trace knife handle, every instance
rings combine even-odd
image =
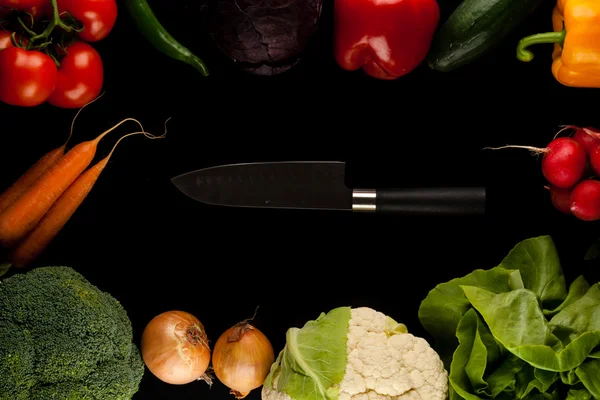
[[[478,215],[485,214],[486,196],[486,191],[484,187],[451,187],[443,188],[410,188],[366,190],[353,190],[353,211],[367,211],[381,213],[423,216],[423,215],[442,216]]]

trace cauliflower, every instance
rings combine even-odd
[[[339,307],[326,314],[322,313],[317,320],[308,322],[302,329],[290,328],[286,335],[286,344],[273,365],[262,389],[262,400],[442,400],[448,398],[448,374],[439,356],[426,340],[408,333],[406,326],[379,312],[367,307],[356,308]]]

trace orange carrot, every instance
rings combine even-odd
[[[140,123],[132,118],[128,118],[99,135],[95,139],[80,143],[70,150],[53,165],[49,168],[15,201],[5,210],[0,213],[0,243],[5,247],[11,247],[26,236],[48,211],[57,199],[77,178],[89,165],[95,156],[98,144],[101,139],[126,121],[134,121]]]
[[[102,96],[101,95],[80,108],[72,121],[70,133],[65,143],[61,146],[48,152],[33,165],[16,181],[0,195],[0,213],[4,210],[24,193],[26,189],[30,187],[46,170],[57,162],[65,153],[66,148],[73,134],[73,130],[74,124],[80,112],[88,105],[92,103]]]
[[[46,248],[66,224],[90,192],[109,161],[115,149],[123,138],[133,135],[142,134],[151,138],[160,138],[164,136],[153,136],[143,131],[128,134],[120,138],[107,156],[79,176],[57,200],[50,209],[31,232],[12,250],[9,256],[10,263],[14,266],[21,268],[27,266],[37,258]]]
[[[52,150],[46,154],[33,165],[16,181],[4,192],[0,196],[0,213],[6,209],[11,204],[22,195],[25,190],[29,187],[51,166],[56,163],[57,160],[63,156],[66,147],[66,143],[58,148]]]

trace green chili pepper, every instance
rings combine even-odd
[[[128,11],[135,23],[139,32],[158,50],[170,57],[189,64],[205,76],[209,75],[208,69],[205,63],[188,49],[176,40],[160,23],[148,4],[146,0],[124,0]]]

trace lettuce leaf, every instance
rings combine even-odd
[[[567,394],[566,400],[592,400],[592,397],[590,393],[585,389],[570,389],[568,393]]]
[[[474,287],[465,286],[463,289],[467,297],[486,322],[495,338],[503,344],[508,350],[534,367],[557,372],[565,372],[573,369],[582,364],[588,356],[600,343],[600,331],[591,331],[582,333],[566,346],[553,334],[550,325],[545,318],[534,293],[525,289],[520,289],[507,293],[496,294],[487,290]]]
[[[585,332],[594,331],[600,331],[600,285],[596,283],[588,289],[584,295],[575,300],[565,307],[550,320],[550,324],[556,327],[570,330],[571,334],[568,340],[573,340]]]
[[[575,372],[580,381],[589,393],[596,399],[600,398],[600,359],[593,359],[586,362],[577,368]]]
[[[480,395],[487,397],[492,395],[490,386],[486,380],[486,372],[488,365],[496,363],[503,358],[503,350],[500,344],[496,342],[491,333],[474,309],[470,309],[459,322],[456,335],[460,343],[455,352],[451,363],[449,379],[453,388],[463,398],[467,400],[478,400]],[[514,379],[514,375],[520,368],[515,371],[502,382],[497,383],[501,385],[509,386]]]
[[[347,336],[351,312],[351,307],[339,307],[327,313],[321,313],[316,320],[307,322],[302,328],[289,328],[286,334],[286,344],[284,348],[279,354],[264,383],[265,387],[286,393],[294,400],[312,400],[316,398],[326,400],[337,400],[339,395],[339,386],[345,374],[347,359]],[[327,346],[322,346],[323,342],[327,342]]]
[[[436,349],[447,369],[450,368],[451,359],[454,351],[458,345],[458,341],[456,337],[456,332],[460,321],[472,307],[461,288],[462,285],[470,285],[487,289],[496,292],[508,292],[514,287],[522,287],[519,271],[509,270],[502,268],[494,268],[488,271],[477,270],[464,277],[455,279],[439,285],[432,290],[420,306],[418,315],[422,325],[433,337],[436,343]]]
[[[435,340],[435,347],[449,369],[450,400],[507,399],[526,399],[575,400],[600,399],[600,284],[591,285],[581,276],[571,283],[568,289],[554,242],[549,235],[523,240],[515,246],[497,267],[486,270],[478,269],[465,276],[437,285],[420,304],[419,317],[423,326]]]
[[[551,312],[563,303],[567,296],[567,286],[558,255],[554,242],[550,236],[542,236],[535,238],[527,239],[517,244],[502,261],[498,266],[488,270],[478,269],[463,277],[454,279],[448,282],[437,285],[421,303],[418,316],[422,326],[434,337],[436,348],[446,367],[450,368],[452,354],[458,345],[458,341],[455,335],[459,322],[465,314],[472,306],[462,291],[461,286],[470,286],[482,288],[497,293],[509,292],[516,289],[525,288],[534,292],[542,304],[549,308],[547,312]]]
[[[566,282],[562,269],[557,251],[553,241],[549,235],[536,238],[528,239],[521,242],[513,248],[500,264],[499,267],[511,270],[516,269],[520,271],[523,282],[525,288],[535,293],[540,301],[543,308],[547,307],[552,308],[557,307],[565,298],[567,294]]]
[[[558,306],[554,309],[550,310],[545,309],[544,314],[548,317],[552,317],[569,305],[579,299],[586,294],[590,287],[589,283],[586,280],[583,276],[579,276],[578,278],[573,281],[569,287],[568,293],[564,301]]]

